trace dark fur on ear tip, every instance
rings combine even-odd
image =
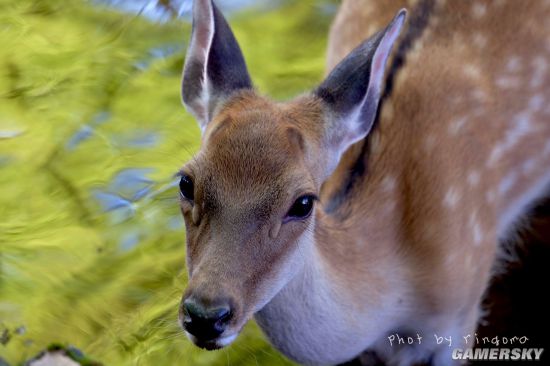
[[[214,87],[224,91],[232,91],[245,88],[252,88],[252,82],[248,73],[246,63],[244,57],[236,39],[229,25],[218,8],[213,4],[215,30],[208,59],[207,70],[208,76]]]
[[[337,113],[344,113],[360,103],[366,92],[370,78],[372,60],[375,52],[386,33],[397,26],[400,30],[407,16],[407,10],[403,8],[398,11],[396,15],[385,29],[378,32],[362,43],[353,50],[331,72],[325,80],[313,93],[319,97],[332,107],[330,108]]]
[[[196,0],[193,9],[193,27],[190,44],[186,57],[181,90],[183,103],[186,107],[197,119],[203,131],[218,107],[234,93],[240,90],[253,88],[243,55],[236,39],[229,25],[212,0]]]
[[[366,92],[370,76],[372,57],[376,48],[382,37],[383,32],[379,32],[361,44],[356,48],[341,62],[332,70],[326,79],[313,93],[330,105],[332,110],[338,113],[343,113],[350,110],[362,100]]]

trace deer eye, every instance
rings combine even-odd
[[[187,199],[189,200],[193,200],[194,198],[194,187],[193,182],[190,177],[186,175],[182,175],[179,184],[180,191],[182,196]]]
[[[306,218],[311,214],[314,202],[316,198],[312,195],[305,195],[300,197],[295,201],[290,209],[287,214],[287,218],[293,218],[302,219]]]

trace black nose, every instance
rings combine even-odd
[[[214,339],[222,334],[231,318],[231,309],[229,304],[218,304],[214,306],[206,306],[192,297],[187,299],[183,303],[183,325],[186,331],[190,333],[199,339],[205,341]]]

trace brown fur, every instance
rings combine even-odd
[[[406,64],[398,74],[392,95],[383,106],[378,129],[370,138],[372,147],[367,162],[368,174],[357,188],[357,193],[340,209],[352,211],[346,215],[362,223],[350,227],[363,227],[365,232],[356,236],[365,237],[388,230],[388,223],[373,217],[371,221],[354,212],[368,207],[373,216],[379,212],[385,198],[379,194],[383,178],[389,176],[396,177],[397,188],[392,199],[396,200],[396,211],[401,213],[391,230],[394,236],[401,232],[398,251],[406,253],[408,261],[417,258],[418,264],[414,272],[419,288],[443,308],[454,301],[470,301],[480,296],[487,282],[497,243],[497,216],[512,205],[517,198],[549,172],[550,156],[541,156],[531,174],[520,174],[508,193],[498,196],[498,184],[512,171],[520,169],[522,163],[541,154],[550,137],[550,126],[541,110],[533,114],[536,127],[492,165],[488,162],[492,152],[506,137],[514,115],[524,110],[532,96],[539,94],[544,98],[543,106],[549,102],[549,72],[543,74],[540,88],[533,90],[528,86],[534,71],[532,64],[535,56],[548,57],[548,29],[543,26],[550,10],[540,2],[493,1],[467,2],[438,2],[430,21],[430,25],[407,58]],[[404,1],[386,1],[375,4],[364,1],[345,1],[332,29],[329,53],[329,67],[368,35],[368,28],[359,24],[386,24]],[[513,56],[521,58],[521,70],[514,76],[519,82],[518,87],[503,91],[494,84]],[[479,248],[464,244],[472,241],[468,220],[475,211],[484,233],[484,244]],[[455,187],[461,198],[451,213],[440,204],[451,187]],[[478,19],[471,15],[476,4],[487,5],[487,13]],[[460,131],[450,134],[451,124],[461,117],[468,119]],[[479,183],[472,187],[467,182],[467,176],[472,170],[480,174]],[[476,34],[486,37],[486,47],[480,47],[475,41]],[[445,288],[465,289],[450,298]],[[476,273],[470,277],[470,285],[465,287],[463,273]],[[457,252],[456,260],[446,264],[442,259]],[[485,202],[490,191],[497,196],[492,203]],[[343,177],[334,175],[329,183],[340,182]],[[343,158],[340,167],[349,166],[350,162]],[[473,95],[477,91],[483,92],[483,99]]]

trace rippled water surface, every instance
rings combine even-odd
[[[209,352],[197,350],[176,327],[177,305],[186,281],[183,222],[177,207],[174,173],[198,148],[199,128],[179,103],[180,77],[186,43],[189,36],[189,1],[174,2],[173,9],[158,8],[155,1],[76,1],[0,0],[0,357],[13,365],[33,356],[54,342],[73,345],[107,365],[272,365],[289,363],[266,343],[254,324],[248,325],[237,342],[225,351]],[[335,1],[223,1],[218,1],[228,16],[242,47],[258,90],[283,99],[307,90],[319,81],[323,72],[327,29],[335,10]]]

